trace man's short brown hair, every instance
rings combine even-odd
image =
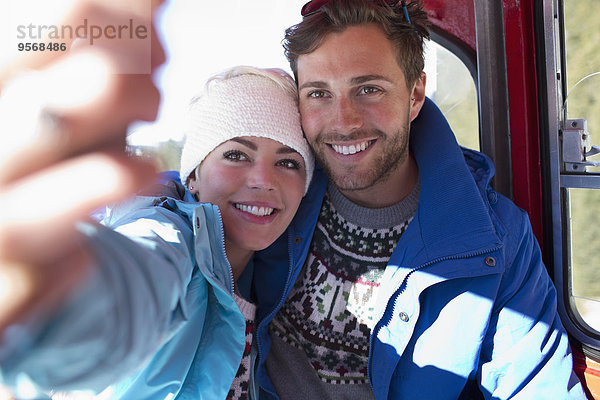
[[[331,0],[317,12],[307,16],[299,23],[287,29],[283,43],[287,59],[297,80],[297,60],[300,55],[311,53],[319,47],[326,35],[344,31],[347,27],[369,24],[378,24],[395,47],[397,61],[403,72],[409,89],[418,81],[424,68],[424,40],[430,38],[428,27],[428,18],[420,0],[406,1],[406,7],[410,22],[406,19],[404,11],[400,3],[392,7],[388,6],[383,2],[364,0]]]

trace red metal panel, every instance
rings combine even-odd
[[[462,43],[475,51],[476,47],[475,22],[473,0],[424,0],[425,6],[433,26],[439,31],[445,32],[447,36],[453,37],[454,41]]]
[[[533,18],[533,0],[504,0],[505,40],[506,50],[508,87],[510,110],[510,119],[514,202],[528,212],[536,236],[542,246],[542,207],[539,116],[537,77],[535,53],[535,42]]]

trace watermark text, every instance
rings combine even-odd
[[[143,40],[148,38],[149,33],[148,26],[141,24],[134,24],[133,19],[129,19],[128,23],[124,24],[109,24],[104,26],[93,24],[89,24],[88,19],[84,19],[81,24],[76,26],[68,25],[42,25],[30,23],[26,25],[22,24],[16,27],[18,40],[43,40],[47,39],[54,40],[72,40],[76,38],[84,38],[88,40],[91,46],[100,39],[129,39],[133,40],[138,39]]]

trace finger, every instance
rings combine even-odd
[[[161,96],[150,75],[138,74],[115,74],[110,72],[115,69],[110,60],[95,52],[82,51],[75,56],[60,62],[43,72],[29,75],[14,81],[7,89],[0,104],[0,131],[9,132],[17,126],[20,134],[7,136],[0,151],[0,184],[14,180],[66,158],[93,150],[110,147],[124,149],[127,126],[135,120],[153,120],[156,116]]]
[[[74,43],[79,42],[87,42],[92,45],[98,43],[98,39],[103,39],[117,45],[112,47],[128,47],[130,51],[134,52],[138,49],[147,49],[148,54],[152,53],[152,57],[148,56],[150,69],[142,71],[148,74],[164,62],[164,50],[158,38],[152,21],[154,12],[163,1],[154,1],[142,0],[122,2],[112,1],[83,0],[74,2],[72,6],[63,19],[59,21],[44,21],[43,26],[33,25],[34,32],[36,26],[41,30],[36,34],[42,34],[41,38],[34,33],[33,41],[45,42],[49,40],[49,30],[40,28],[47,27],[48,22],[63,29],[59,35],[55,32],[52,41],[59,42],[66,47],[60,51],[41,51],[25,52],[6,67],[0,71],[0,91],[11,80],[25,71],[42,69],[61,58],[69,57]],[[129,73],[142,72],[140,71],[126,71]],[[85,40],[78,39],[83,35]],[[135,37],[131,36],[135,30]],[[124,32],[119,27],[125,28]]]
[[[154,168],[147,162],[134,161],[125,157],[106,154],[95,154],[73,159],[28,177],[6,187],[0,195],[0,260],[36,265],[41,264],[47,259],[56,259],[72,242],[72,235],[76,231],[75,222],[84,218],[92,211],[103,205],[113,203],[126,197],[154,179]]]

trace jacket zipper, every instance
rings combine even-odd
[[[223,222],[221,213],[219,209],[217,207],[218,216],[219,214],[220,224],[219,223],[221,238],[221,242],[223,253],[227,262],[231,286],[232,295],[233,294],[235,294],[235,283],[232,268],[227,256],[225,245],[225,236]]]
[[[293,249],[292,235],[288,230],[288,273],[284,287],[283,294],[287,293],[290,283],[290,279],[292,272],[292,253],[291,249]],[[261,323],[263,327],[266,320],[271,321],[274,317],[276,313],[276,310],[278,310],[282,307],[286,297],[282,296],[278,304],[272,311]],[[264,356],[262,350],[262,346],[260,342],[260,336],[257,331],[258,353],[258,359],[263,360]]]
[[[502,246],[495,246],[497,247],[457,256],[447,256],[432,260],[421,265],[413,269],[406,275],[398,288],[393,294],[394,300],[392,307],[391,312],[385,311],[382,317],[376,325],[370,337],[369,350],[369,358],[367,368],[367,372],[371,388],[373,391],[372,377],[372,365],[373,361],[372,352],[374,338],[383,325],[387,325],[395,314],[397,306],[398,297],[406,290],[408,278],[415,272],[425,268],[433,264],[444,261],[452,260],[465,259],[479,256],[499,250]]]
[[[217,206],[217,213],[219,218],[218,223],[221,240],[221,245],[225,259],[227,263],[230,280],[231,286],[231,292],[233,296],[235,289],[233,273],[231,265],[227,257],[225,246],[225,237],[222,216],[220,211]],[[198,230],[200,228],[198,219],[196,219],[196,226]]]

